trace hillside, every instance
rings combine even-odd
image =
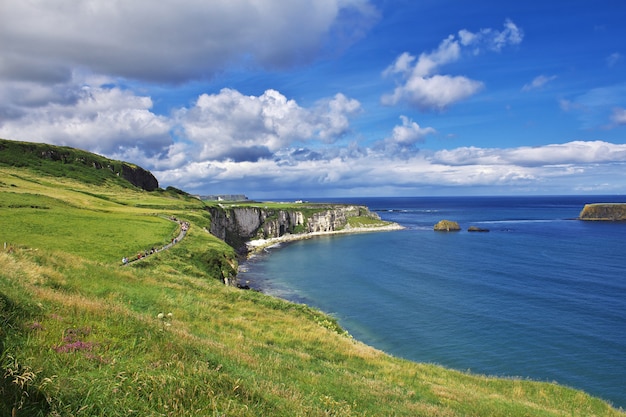
[[[582,392],[549,383],[484,377],[398,359],[360,343],[345,333],[333,318],[311,308],[221,284],[223,279],[235,275],[237,264],[235,250],[208,232],[212,219],[207,204],[175,189],[147,191],[127,182],[111,170],[94,168],[92,164],[67,164],[34,160],[34,165],[5,162],[0,149],[0,393],[0,416],[481,416],[621,416],[625,414]],[[154,247],[161,248],[179,235],[182,220],[190,225],[185,238],[171,247],[123,267],[120,259]]]
[[[124,162],[114,161],[92,153],[68,147],[55,146],[46,144],[11,141],[0,139],[0,166],[27,167],[36,172],[46,175],[71,178],[79,180],[80,182],[101,185],[106,182],[113,182],[123,187],[134,186],[149,191],[155,191],[158,187],[158,181],[151,173],[138,166]]]

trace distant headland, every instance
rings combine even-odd
[[[595,203],[593,204],[586,204],[579,215],[579,220],[592,221],[626,221],[626,203]]]

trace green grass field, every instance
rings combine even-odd
[[[210,220],[202,202],[180,193],[159,191],[149,193],[105,179],[98,186],[72,178],[53,176],[22,166],[0,166],[0,416],[622,416],[626,414],[583,392],[548,383],[486,377],[398,359],[358,342],[345,333],[333,318],[309,307],[223,285],[222,278],[234,275],[237,265],[234,250],[204,230]],[[120,257],[169,241],[178,234],[178,224],[167,219],[171,216],[191,222],[186,239],[168,250],[127,266],[120,266]]]

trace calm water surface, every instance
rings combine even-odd
[[[617,407],[626,407],[626,223],[583,222],[574,220],[586,202],[626,202],[626,197],[596,197],[369,198],[340,201],[367,205],[384,219],[400,223],[408,228],[402,231],[323,237],[285,245],[247,263],[240,279],[269,294],[314,306],[335,316],[343,327],[356,338],[396,356],[489,375],[512,376],[559,383],[581,389],[610,401]],[[464,230],[456,233],[435,233],[431,227],[442,218],[458,221]],[[489,229],[490,233],[470,233],[465,230],[471,225]]]

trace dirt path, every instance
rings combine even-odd
[[[141,251],[136,255],[132,257],[122,257],[122,267],[132,263],[139,261],[148,257],[153,254],[161,252],[165,250],[169,249],[184,239],[190,226],[189,223],[175,218],[167,218],[170,220],[176,222],[180,225],[180,234],[169,243],[160,248],[154,248],[154,247],[144,251]]]

